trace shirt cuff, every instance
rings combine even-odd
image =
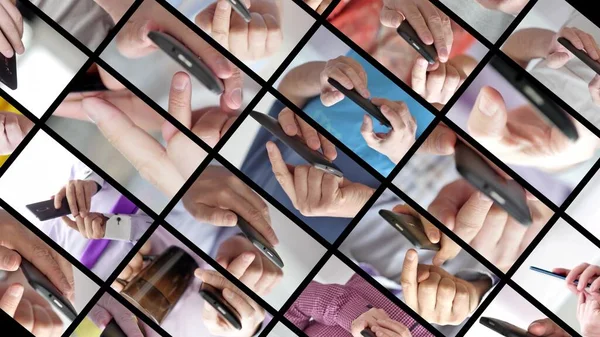
[[[371,306],[364,298],[358,295],[353,295],[342,305],[338,313],[335,318],[335,322],[341,327],[350,333],[351,329],[352,322],[358,318],[359,316],[368,311]]]

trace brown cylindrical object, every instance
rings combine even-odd
[[[185,291],[193,277],[194,270],[198,268],[198,265],[192,256],[179,247],[171,246],[144,269],[124,288],[121,294],[147,315],[159,324],[160,324]]]

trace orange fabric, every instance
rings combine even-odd
[[[328,21],[359,46],[363,49],[368,51],[374,45],[380,25],[379,19],[381,9],[383,5],[381,0],[341,0],[340,2],[328,17]]]
[[[454,30],[454,40],[450,55],[450,59],[456,56],[465,54],[470,47],[476,42],[476,39],[467,32],[461,28],[460,31]]]

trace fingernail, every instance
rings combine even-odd
[[[239,88],[237,88],[232,91],[231,96],[232,102],[239,107],[240,106],[241,106],[243,98],[242,97],[242,90]]]
[[[246,254],[243,256],[243,260],[246,262],[252,261],[255,257],[253,254]]]
[[[226,10],[229,9],[229,3],[226,1],[218,1],[217,6],[218,8],[222,10]]]
[[[12,49],[8,49],[1,53],[7,58],[12,58],[14,55],[14,51]]]
[[[314,138],[311,138],[307,140],[309,147],[313,148],[314,149],[319,147],[320,145],[319,141],[318,140]]]
[[[187,88],[188,84],[188,81],[187,76],[186,76],[179,74],[173,81],[173,88],[177,91],[183,91]]]
[[[11,286],[7,292],[9,296],[14,297],[19,297],[23,295],[24,289],[22,286],[17,287]]]
[[[237,216],[231,213],[226,215],[226,219],[229,225],[235,225],[237,222]]]
[[[16,255],[15,254],[11,254],[7,256],[5,256],[5,264],[9,271],[13,271],[17,269],[19,267],[17,266],[18,260],[17,262],[18,259]]]
[[[197,268],[194,272],[195,277],[197,278],[201,278],[202,276],[202,270],[198,268],[198,270]]]
[[[409,251],[406,257],[409,261],[413,261],[415,259],[415,255],[414,252],[410,251],[410,253]]]
[[[488,116],[492,116],[496,113],[498,108],[495,103],[491,101],[487,95],[484,94],[480,96],[478,106],[479,110],[483,113]]]
[[[534,328],[540,326],[541,326],[541,324],[537,322],[532,323],[529,327],[530,328]]]
[[[439,232],[434,230],[430,230],[428,233],[428,235],[431,239],[435,241],[439,241]]]
[[[287,134],[295,134],[296,130],[296,128],[295,127],[291,125],[287,125],[285,128]]]
[[[448,51],[446,47],[442,47],[442,49],[441,47],[439,53],[441,57],[447,58],[448,55]]]
[[[233,292],[230,290],[226,288],[223,290],[223,294],[225,298],[229,300],[233,299]]]
[[[230,71],[229,63],[228,63],[227,59],[222,58],[218,58],[215,62],[216,69],[218,74],[216,75],[219,75],[219,73],[226,73]]]
[[[271,143],[267,143],[266,145],[267,151],[270,155],[273,151],[273,146],[275,146]]]
[[[442,259],[438,258],[434,258],[432,261],[433,264],[437,266],[441,266],[442,265],[444,261]]]
[[[492,201],[487,195],[482,192],[478,192],[478,198],[479,196],[480,200],[485,201]]]

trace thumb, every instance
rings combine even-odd
[[[570,60],[570,56],[568,53],[564,52],[556,52],[549,54],[546,58],[546,59],[548,67],[552,68],[553,69],[557,69],[562,67]]]
[[[499,92],[489,86],[484,86],[480,91],[474,106],[468,120],[468,131],[478,141],[483,138],[488,139],[501,138],[505,133],[507,121],[507,113],[503,98]]]
[[[216,207],[212,207],[201,204],[195,204],[191,209],[187,207],[186,208],[194,217],[194,218],[200,222],[207,223],[217,226],[222,227],[234,227],[237,223],[237,216],[234,212]]]
[[[426,219],[422,217],[421,216],[421,220],[423,227],[423,228],[427,237],[432,243],[436,243],[440,242],[441,236],[440,230]]]
[[[128,22],[121,30],[117,36],[117,48],[122,55],[129,58],[139,58],[147,55],[158,49],[148,36],[148,33],[153,30],[159,30],[157,25],[148,20],[134,20]]]
[[[190,105],[192,92],[190,78],[188,74],[183,72],[178,72],[173,76],[169,96],[169,113],[182,124],[185,128],[190,129],[191,125],[192,114]],[[165,120],[162,127],[162,135],[164,140],[168,143],[179,130],[179,129],[169,122]]]
[[[363,122],[360,129],[361,134],[368,146],[374,149],[377,149],[379,144],[380,139],[379,139],[373,131],[373,122],[370,116],[364,115],[363,120]]]

